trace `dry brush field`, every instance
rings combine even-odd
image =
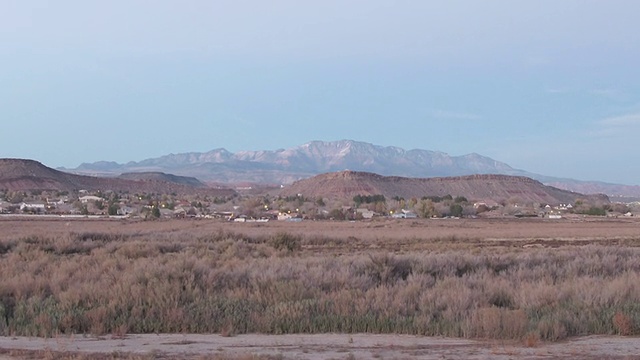
[[[640,221],[629,219],[586,219],[551,221],[539,219],[387,220],[364,222],[309,222],[229,223],[207,220],[139,221],[114,220],[0,219],[0,335],[52,337],[67,334],[122,335],[132,333],[217,333],[226,336],[249,333],[278,334],[357,333],[400,334],[517,341],[532,346],[542,342],[558,341],[574,336],[603,335],[637,335],[640,331]]]

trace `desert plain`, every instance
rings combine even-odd
[[[578,216],[568,219],[380,219],[369,221],[323,221],[238,223],[207,219],[136,220],[0,217],[0,359],[68,358],[73,359],[96,358],[296,359],[407,358],[507,359],[580,358],[639,358],[640,348],[640,221],[634,217],[614,218]]]

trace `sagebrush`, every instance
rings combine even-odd
[[[474,338],[521,339],[553,341],[576,335],[607,334],[638,335],[640,330],[640,248],[623,245],[600,245],[523,248],[519,246],[459,247],[466,239],[454,238],[450,248],[444,238],[432,249],[406,251],[400,241],[393,251],[359,243],[350,248],[350,239],[282,233],[249,237],[239,233],[219,232],[207,234],[152,232],[141,234],[99,233],[86,232],[50,237],[44,235],[0,240],[0,335],[50,336],[75,333],[98,334],[153,333],[223,333],[229,336],[242,333],[393,333]],[[340,251],[330,251],[336,245]]]

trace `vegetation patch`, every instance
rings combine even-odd
[[[254,235],[222,231],[207,233],[152,231],[114,234],[88,231],[57,236],[33,235],[0,241],[0,335],[53,336],[60,334],[109,334],[120,336],[129,333],[217,333],[227,336],[248,333],[282,334],[293,333],[389,333],[493,339],[518,339],[532,347],[539,341],[556,341],[572,336],[603,334],[640,335],[640,250],[635,242],[592,245],[524,248],[506,240],[486,246],[481,239],[455,236],[426,241],[419,238],[369,240],[357,237],[333,238],[313,234],[305,235],[284,231]]]

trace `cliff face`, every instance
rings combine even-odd
[[[374,195],[381,194],[388,198],[398,196],[406,199],[427,196],[443,196],[448,194],[454,196],[463,196],[472,201],[493,201],[498,202],[515,198],[523,202],[534,202],[548,204],[573,203],[577,199],[590,197],[580,194],[546,186],[535,180],[526,177],[501,175],[478,175],[432,178],[422,178],[390,177],[364,172],[345,171],[320,175],[307,179],[298,181],[282,190],[284,196],[302,194],[307,197],[319,197],[335,199],[350,199],[356,195]],[[606,201],[606,196],[601,199]]]

